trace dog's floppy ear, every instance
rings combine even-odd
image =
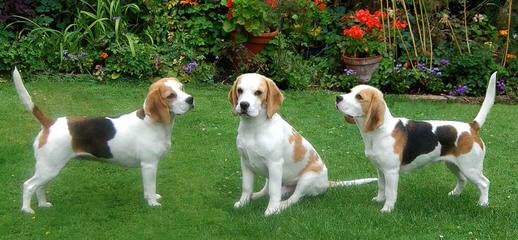
[[[170,123],[171,119],[171,114],[170,110],[169,105],[166,101],[166,97],[171,94],[170,89],[162,83],[158,82],[151,85],[150,89],[145,101],[145,113],[149,115],[154,121],[166,124]]]
[[[372,131],[378,128],[383,124],[384,120],[385,108],[385,104],[382,95],[374,91],[369,92],[370,96],[370,104],[368,110],[366,114],[366,119],[364,129],[365,133],[366,132]]]
[[[237,87],[241,79],[242,75],[241,75],[237,77],[233,84],[228,94],[228,99],[231,104],[233,108],[233,112],[234,116],[236,114],[235,109],[236,106],[238,101],[238,96]]]
[[[276,85],[272,80],[268,78],[263,76],[263,79],[266,81],[268,90],[267,89],[266,104],[267,115],[268,119],[269,119],[278,111],[283,101],[283,96],[279,89]]]

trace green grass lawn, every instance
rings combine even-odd
[[[481,208],[476,204],[479,194],[474,185],[468,184],[460,197],[448,197],[447,193],[453,188],[456,180],[443,164],[435,164],[400,178],[398,205],[392,214],[379,214],[382,205],[370,201],[376,193],[376,185],[331,189],[321,196],[305,199],[278,215],[266,218],[263,214],[268,199],[259,200],[240,210],[233,210],[233,204],[240,196],[240,167],[235,141],[238,118],[233,116],[227,98],[228,86],[204,86],[187,84],[185,89],[195,97],[196,108],[188,114],[177,118],[174,125],[172,150],[162,161],[158,170],[157,189],[162,196],[162,207],[153,209],[148,207],[143,197],[140,171],[92,161],[72,160],[48,186],[48,198],[55,206],[48,209],[37,208],[33,198],[34,215],[21,214],[21,187],[23,182],[32,175],[34,168],[32,142],[40,127],[37,121],[23,109],[12,84],[0,81],[0,239],[438,239],[442,236],[446,239],[518,239],[518,159],[517,154],[518,106],[495,104],[480,134],[488,147],[485,164],[485,175],[491,180],[489,208]],[[284,91],[286,99],[281,109],[281,114],[315,146],[329,169],[330,179],[349,179],[375,176],[375,169],[364,156],[363,144],[356,126],[346,124],[333,105],[336,93]],[[35,102],[46,113],[52,116],[75,115],[110,116],[135,110],[142,105],[149,84],[117,83],[105,85],[95,83],[88,77],[49,80],[45,77],[30,78],[26,76],[27,86]],[[387,101],[393,115],[419,119],[443,119],[471,121],[481,106],[454,103],[413,101],[400,97],[388,96]],[[264,180],[257,178],[255,187],[260,189]]]

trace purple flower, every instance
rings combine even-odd
[[[198,64],[194,59],[193,61],[183,67],[183,72],[187,73],[191,73],[198,65]]]
[[[98,70],[102,69],[102,65],[98,64],[96,66],[95,64],[95,69]]]
[[[449,60],[447,59],[441,59],[440,62],[440,64],[445,65],[449,65]]]
[[[516,85],[515,87],[515,91],[516,89],[518,92],[518,85]]]
[[[497,81],[496,86],[497,90],[501,93],[499,94],[503,94],[505,92],[505,88],[506,86],[504,82],[505,81]]]
[[[419,69],[424,71],[426,69],[425,64],[421,63],[418,63],[417,66]]]
[[[468,90],[468,89],[467,85],[458,85],[454,90],[452,95],[465,95]]]
[[[80,58],[87,55],[87,53],[83,51],[81,51],[77,56],[77,58]]]
[[[346,74],[348,76],[355,74],[355,71],[352,69],[346,68],[343,70],[344,74]]]
[[[115,16],[111,19],[115,20],[119,20],[122,18],[119,16]]]

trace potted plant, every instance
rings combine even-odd
[[[254,54],[256,54],[265,47],[265,45],[279,33],[279,28],[281,19],[280,14],[280,10],[277,6],[278,4],[276,0],[267,0],[263,1],[257,0],[252,1],[248,0],[228,0],[221,2],[229,8],[227,18],[223,24],[224,31],[231,33],[233,40],[238,43],[243,43],[244,46]]]
[[[386,17],[386,13],[379,11],[374,12],[374,14],[370,14],[369,10],[361,9],[352,14],[347,17],[342,17],[342,21],[345,26],[342,33],[344,39],[338,44],[342,52],[342,59],[347,67],[355,71],[358,82],[363,84],[369,81],[373,73],[377,69],[382,58],[382,52],[384,47],[384,43],[382,31],[382,19]],[[403,26],[394,24],[399,28]],[[397,23],[402,24],[402,22]]]

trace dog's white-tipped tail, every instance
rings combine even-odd
[[[13,80],[18,94],[27,111],[32,112],[34,107],[34,105],[30,96],[23,83],[19,72],[15,66],[15,68],[13,72]]]
[[[329,187],[341,187],[359,185],[369,184],[370,183],[376,182],[379,180],[376,178],[366,178],[362,179],[351,180],[337,181],[329,181]]]
[[[485,98],[483,102],[482,106],[479,112],[475,118],[474,121],[478,124],[479,128],[482,127],[490,110],[493,105],[495,100],[496,90],[496,76],[497,72],[494,72],[491,76],[489,82],[486,92]]]
[[[31,112],[44,127],[48,128],[54,123],[53,119],[49,118],[36,106],[34,104],[27,90],[24,85],[19,72],[15,66],[15,68],[13,72],[13,80],[18,94],[27,111]]]

